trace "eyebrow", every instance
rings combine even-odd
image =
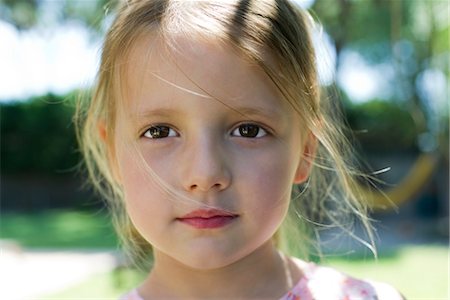
[[[272,117],[276,116],[276,117],[282,114],[277,110],[268,109],[260,107],[235,107],[229,106],[228,108],[234,112],[243,115],[259,115],[265,117]],[[177,109],[163,108],[147,110],[141,113],[134,115],[140,118],[145,118],[151,116],[163,116],[161,117],[169,116],[174,114],[178,114],[181,112]]]
[[[281,118],[281,114],[282,115],[280,111],[276,109],[269,109],[261,107],[233,107],[232,110],[244,116],[248,115],[252,116],[257,115],[255,116],[260,116],[266,118]]]
[[[180,114],[179,110],[167,108],[157,108],[159,109],[155,109],[145,110],[144,112],[131,115],[134,117],[137,117],[138,120],[145,119],[151,117],[166,117]]]
[[[259,107],[237,106],[239,107],[227,106],[227,108],[234,113],[238,114],[244,117],[248,117],[255,116],[261,117],[265,119],[274,119],[277,121],[282,118],[282,114],[280,110],[276,109],[270,109],[258,106]],[[178,116],[182,114],[181,110],[169,108],[157,108],[155,109],[146,110],[143,112],[132,115],[133,119],[135,116],[137,122],[148,119],[152,117],[169,117]]]

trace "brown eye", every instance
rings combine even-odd
[[[247,138],[258,138],[267,135],[267,133],[264,129],[259,126],[255,124],[242,124],[237,127],[237,128],[233,130],[232,135]]]
[[[159,139],[168,137],[172,137],[177,135],[175,131],[171,128],[167,126],[161,125],[157,125],[149,128],[143,135],[144,137],[152,139]]]

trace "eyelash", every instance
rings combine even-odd
[[[151,126],[142,133],[141,137],[147,138],[150,139],[160,139],[170,137],[178,136],[178,134],[174,129],[167,125],[161,124],[156,124],[158,125],[153,125]],[[168,133],[167,134],[166,136],[159,137],[155,137],[150,133],[153,128],[153,130],[157,130],[159,129],[161,133],[161,131],[162,127],[164,130],[164,134]],[[172,130],[172,134],[171,132]]]
[[[248,122],[250,123],[243,123],[239,125],[234,129],[233,129],[231,133],[238,131],[240,135],[240,137],[245,138],[261,138],[269,134],[268,130],[266,129],[262,126],[258,124]],[[251,137],[246,137],[242,136],[243,132],[243,126],[247,126],[255,127],[257,130],[256,135]],[[263,135],[261,137],[261,131]]]
[[[237,126],[231,131],[231,135],[236,137],[240,137],[248,139],[255,139],[264,137],[269,134],[269,130],[259,124],[250,122],[245,122],[247,123],[242,123]],[[141,134],[141,137],[152,139],[161,139],[169,137],[175,137],[180,135],[170,126],[162,124],[158,124],[156,125],[152,125]],[[257,131],[252,133],[250,137],[243,136],[245,133],[245,131],[249,132],[253,130]],[[161,130],[163,130],[162,137],[155,137],[151,132],[152,129],[155,134],[161,135]],[[240,135],[233,135],[236,131]],[[244,129],[244,127],[245,126],[248,128]],[[250,129],[247,127],[253,127]]]

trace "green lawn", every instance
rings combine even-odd
[[[21,246],[29,248],[116,248],[117,240],[112,228],[109,218],[106,212],[90,212],[53,210],[44,212],[31,214],[7,213],[2,213],[0,217],[0,239],[14,240]]]
[[[381,256],[378,261],[351,260],[333,259],[328,264],[356,277],[365,278],[389,283],[395,287],[408,299],[428,299],[432,300],[443,299],[449,299],[449,249],[444,246],[428,246],[405,246],[392,253],[387,256]]]

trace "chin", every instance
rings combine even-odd
[[[208,271],[220,269],[230,265],[234,263],[240,259],[244,255],[240,255],[234,251],[222,251],[217,251],[217,249],[212,249],[208,251],[204,248],[196,251],[189,252],[192,254],[190,255],[185,255],[182,257],[176,258],[179,262],[190,268],[201,271]]]
[[[181,262],[190,268],[202,271],[209,271],[218,269],[223,268],[229,265],[234,263],[238,259],[234,259],[230,257],[224,257],[216,254],[214,255],[203,255],[200,257],[190,257]]]

